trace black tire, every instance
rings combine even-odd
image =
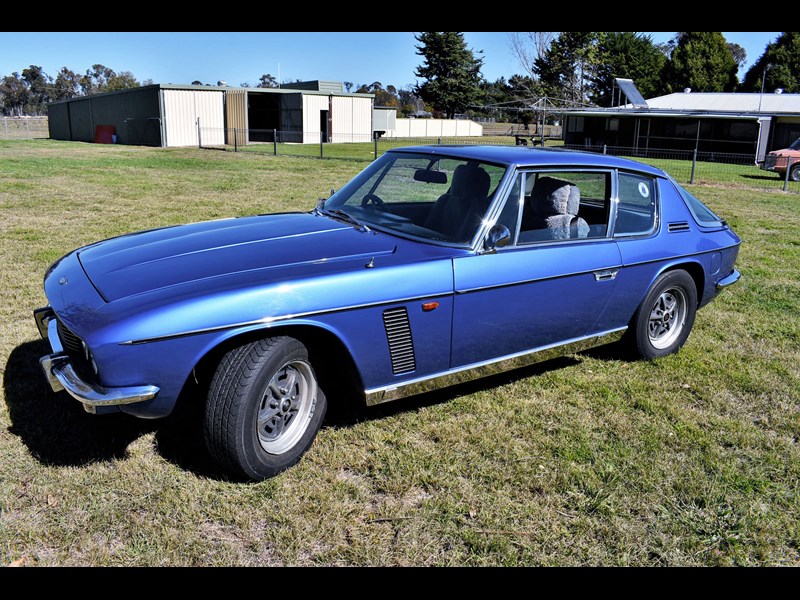
[[[628,329],[628,340],[630,349],[638,356],[645,359],[653,359],[676,353],[685,343],[691,331],[695,319],[697,307],[697,292],[694,280],[685,270],[674,270],[662,274],[657,278],[634,314]]]
[[[800,163],[797,163],[792,166],[790,173],[790,179],[795,182],[799,182],[800,180]]]
[[[252,480],[260,480],[274,476],[297,463],[312,443],[321,426],[327,407],[325,395],[318,384],[316,375],[310,364],[306,347],[299,340],[286,336],[261,339],[235,348],[223,356],[214,375],[208,392],[204,422],[204,436],[209,452],[226,469]]]

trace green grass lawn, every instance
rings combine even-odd
[[[691,191],[732,224],[744,240],[738,262],[744,280],[700,311],[690,340],[678,355],[653,362],[627,362],[608,349],[568,357],[448,390],[371,409],[356,417],[335,412],[302,462],[277,478],[253,485],[228,481],[205,455],[194,416],[145,422],[121,415],[90,416],[63,393],[49,393],[36,361],[47,349],[39,339],[30,311],[46,302],[40,282],[49,263],[79,245],[137,229],[229,216],[311,208],[319,197],[349,180],[365,163],[190,149],[160,149],[37,140],[0,142],[0,363],[3,380],[0,424],[0,563],[34,565],[800,565],[800,409],[800,223],[796,195],[726,186],[694,186]]]

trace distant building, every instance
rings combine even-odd
[[[590,108],[565,111],[563,137],[565,144],[599,149],[603,146],[632,148],[642,152],[656,149],[679,150],[747,155],[759,163],[770,150],[785,147],[800,136],[800,94],[766,93],[705,93],[683,92],[635,102],[624,92],[628,102],[621,106],[610,108]]]
[[[113,126],[117,143],[169,147],[260,142],[272,142],[275,135],[278,141],[304,143],[369,141],[372,137],[372,110],[374,94],[345,93],[340,82],[310,81],[284,85],[280,88],[250,88],[215,86],[160,84],[54,102],[48,105],[50,135],[51,139],[92,142],[97,126]]]

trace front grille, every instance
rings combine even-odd
[[[383,319],[389,348],[393,374],[399,374],[414,371],[416,367],[412,335],[407,311],[405,307],[383,311]]]
[[[84,353],[82,340],[58,319],[57,322],[57,332],[65,353],[69,356],[71,363],[78,373],[85,379],[94,379],[92,368]]]
[[[773,154],[768,154],[765,158],[764,165],[764,169],[770,170],[774,168],[777,160],[777,156]]]
[[[670,233],[679,232],[690,231],[690,227],[688,222],[684,221],[682,222],[670,222],[668,225],[668,230]]]

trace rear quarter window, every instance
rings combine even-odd
[[[618,204],[615,231],[615,236],[622,236],[641,235],[649,233],[654,230],[656,215],[656,186],[653,178],[637,174],[619,173],[618,180]]]

